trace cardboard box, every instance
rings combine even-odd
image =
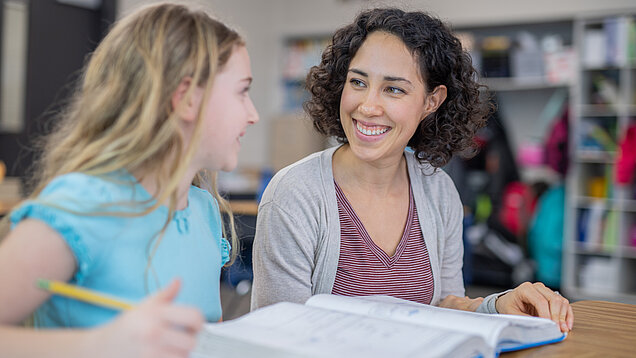
[[[275,172],[299,160],[312,153],[322,150],[326,147],[326,141],[325,137],[314,129],[312,123],[304,113],[298,113],[283,116],[276,118],[271,121],[271,163]]]

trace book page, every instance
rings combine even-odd
[[[518,340],[523,343],[526,338],[520,331],[535,332],[527,337],[531,341],[539,339],[541,332],[547,332],[547,339],[556,338],[554,329],[559,332],[557,337],[561,337],[560,331],[555,323],[546,319],[532,317],[505,315],[492,315],[437,307],[413,302],[388,296],[376,296],[350,297],[331,295],[317,295],[312,297],[305,303],[308,305],[397,321],[440,328],[480,336],[494,349],[498,346],[498,342],[502,339],[509,341]],[[501,336],[504,330],[511,330],[515,332],[507,332]],[[518,329],[506,328],[512,326]]]
[[[195,358],[214,357],[243,357],[248,356],[271,357],[413,357],[457,357],[494,356],[494,352],[488,348],[481,338],[439,329],[383,320],[376,318],[290,303],[279,303],[255,311],[235,320],[207,325],[200,336],[198,345],[191,357]]]

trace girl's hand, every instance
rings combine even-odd
[[[452,295],[449,295],[440,302],[439,307],[456,309],[460,310],[471,311],[475,311],[483,301],[483,297],[474,298],[476,299],[471,299],[467,296],[463,297],[464,298]]]
[[[562,332],[567,332],[571,330],[573,326],[573,312],[568,300],[557,293],[548,288],[543,283],[535,283],[525,282],[513,290],[498,297],[496,303],[496,308],[499,313],[536,316],[544,318],[550,319],[559,325]]]
[[[175,280],[166,288],[145,300],[135,308],[122,314],[112,322],[96,329],[92,335],[93,347],[101,347],[94,351],[98,357],[187,357],[196,344],[197,334],[203,325],[204,319],[201,313],[195,308],[176,305],[173,301],[180,288],[180,281]]]

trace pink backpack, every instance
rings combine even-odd
[[[568,120],[569,112],[566,106],[560,118],[557,119],[554,124],[545,145],[545,163],[551,168],[563,176],[566,174],[568,165],[568,137],[569,125]]]
[[[636,124],[632,124],[627,130],[625,136],[619,145],[616,166],[616,182],[620,184],[628,184],[633,182],[636,171]]]

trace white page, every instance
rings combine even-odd
[[[546,327],[554,326],[560,332],[554,322],[542,318],[506,315],[492,315],[437,307],[408,301],[388,296],[377,296],[349,297],[324,294],[313,296],[307,301],[306,305],[353,313],[403,322],[441,328],[479,336],[483,338],[494,349],[497,345],[502,330],[511,325],[522,327],[529,330],[547,329]],[[515,337],[522,339],[519,335],[506,336],[507,339]]]
[[[317,308],[290,303],[279,303],[255,311],[238,319],[221,323],[209,324],[199,338],[199,344],[191,358],[218,357],[234,357],[254,355],[261,357],[305,356],[310,357],[445,357],[451,355],[455,357],[471,357],[477,355],[494,356],[494,352],[488,349],[483,341],[479,338],[460,333],[456,334],[437,328],[430,328]]]

